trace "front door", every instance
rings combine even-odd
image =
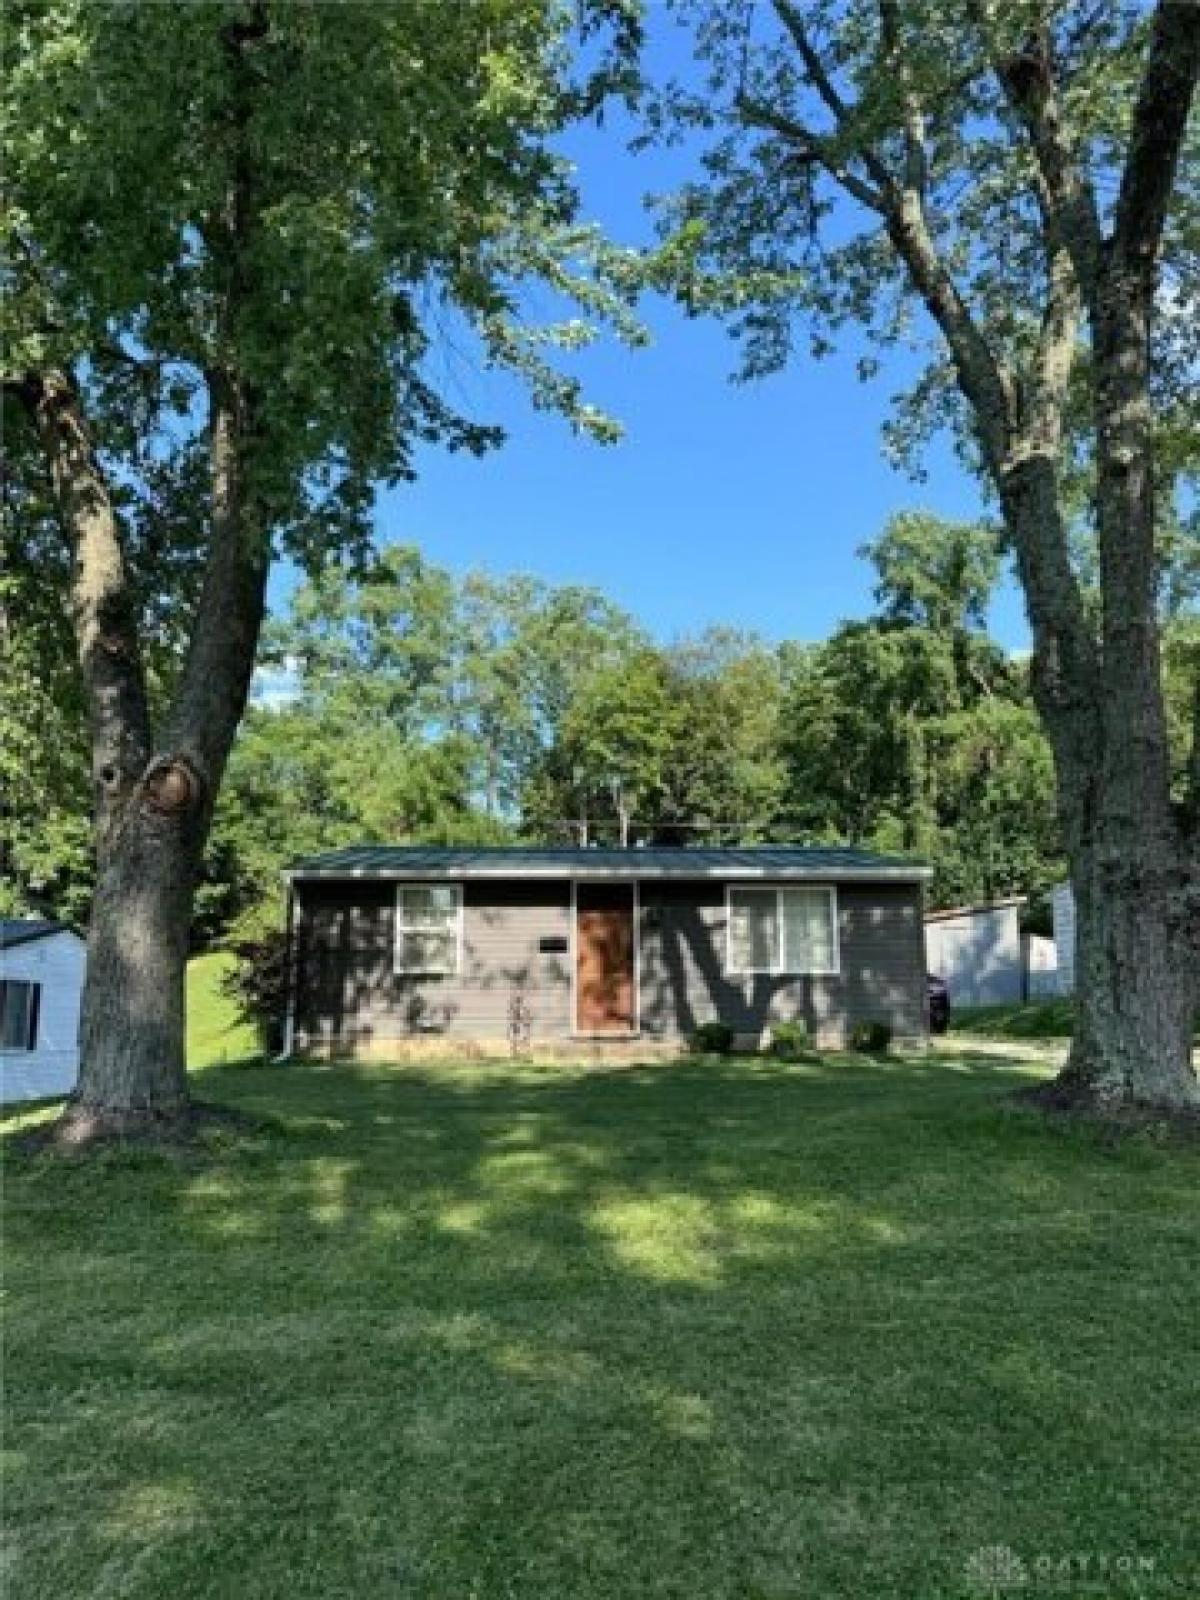
[[[576,1029],[586,1034],[627,1034],[636,1031],[636,989],[634,928],[635,889],[632,884],[576,884]]]

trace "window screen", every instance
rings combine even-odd
[[[828,973],[837,969],[836,940],[833,913],[834,896],[826,889],[790,888],[780,891],[783,929],[783,963],[785,971],[801,973]]]
[[[398,885],[396,896],[395,970],[399,972],[450,975],[457,973],[459,965],[461,890],[458,885]]]
[[[839,971],[836,892],[831,889],[802,887],[762,889],[731,888],[729,892],[729,923],[728,966],[732,973],[822,974]]]
[[[734,889],[730,893],[730,963],[732,970],[740,972],[777,971],[780,965],[780,938],[776,890]]]

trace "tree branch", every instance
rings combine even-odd
[[[985,454],[994,476],[1002,470],[1016,417],[1016,387],[1001,360],[993,353],[939,253],[928,220],[925,195],[926,171],[923,118],[904,56],[898,7],[890,0],[879,0],[881,48],[888,73],[900,84],[903,102],[902,116],[906,154],[903,181],[894,197],[888,232],[928,310],[948,342],[961,385],[972,404]]]
[[[894,0],[879,0],[881,79],[900,85],[906,157],[902,176],[894,179],[880,164],[868,170],[881,173],[875,185],[845,171],[843,149],[854,146],[847,129],[856,113],[836,92],[811,46],[797,12],[785,1],[781,14],[799,51],[810,82],[839,122],[834,138],[824,138],[793,119],[749,99],[739,102],[744,118],[787,139],[807,159],[818,161],[845,190],[883,218],[887,234],[915,289],[949,347],[960,386],[971,406],[988,469],[1010,516],[1039,643],[1038,674],[1040,698],[1078,751],[1086,748],[1094,733],[1095,652],[1070,559],[1055,490],[1061,435],[1061,401],[1069,381],[1080,312],[1078,286],[1068,253],[1060,245],[1050,251],[1050,286],[1027,414],[1023,416],[1014,376],[990,346],[940,252],[926,210],[926,167],[923,113],[904,54],[900,11]]]
[[[1028,436],[1036,439],[1057,456],[1061,446],[1063,427],[1063,408],[1076,358],[1083,305],[1073,261],[1067,248],[1062,244],[1048,251],[1048,289],[1033,366],[1033,375],[1022,416],[1022,426]]]
[[[927,160],[924,112],[913,87],[911,71],[901,47],[899,10],[895,0],[879,0],[881,35],[886,56],[895,69],[901,87],[905,151],[904,187],[924,198],[927,180]]]
[[[1003,471],[1017,418],[1016,387],[1007,368],[991,350],[958,287],[942,261],[928,227],[920,197],[908,189],[887,219],[888,234],[927,310],[946,339],[962,389],[971,403],[988,466],[994,476]]]
[[[927,307],[949,344],[962,390],[971,404],[986,460],[1013,533],[1036,639],[1035,676],[1039,702],[1077,754],[1086,749],[1094,733],[1095,650],[1070,557],[1057,496],[1057,473],[1062,434],[1062,404],[1070,378],[1081,311],[1078,285],[1071,257],[1054,227],[1048,226],[1048,291],[1031,384],[1024,395],[1006,364],[991,349],[938,252],[927,217],[924,118],[905,55],[897,0],[879,0],[881,45],[890,77],[900,86],[906,158],[903,188],[889,233]]]
[[[1157,256],[1190,108],[1200,72],[1200,7],[1191,0],[1161,0],[1154,15],[1149,53],[1135,110],[1128,154],[1117,203],[1112,244],[1114,257],[1121,261],[1135,260],[1148,272]]]
[[[270,554],[269,538],[254,511],[246,473],[247,436],[253,431],[244,389],[227,373],[219,370],[209,377],[210,451],[213,491],[209,550],[189,648],[164,736],[166,747],[179,750],[196,765],[210,797],[215,793],[234,732],[246,705],[263,615]]]
[[[808,79],[838,124],[845,123],[849,114],[849,107],[835,87],[818,52],[812,45],[803,19],[793,0],[772,0],[773,6],[802,59]]]
[[[1088,304],[1094,303],[1101,266],[1102,233],[1094,188],[1068,138],[1062,114],[1049,34],[1042,28],[1029,36],[1021,53],[994,60],[994,70],[1005,96],[1028,134],[1041,179],[1036,191],[1052,250],[1060,241],[1067,249]],[[989,19],[983,0],[972,0],[971,10],[986,39]]]
[[[166,730],[166,743],[193,763],[205,786],[204,805],[211,807],[236,729],[246,705],[264,612],[271,546],[260,485],[250,466],[257,442],[255,389],[240,369],[237,341],[240,322],[255,291],[251,249],[258,221],[258,197],[249,134],[256,90],[250,53],[270,32],[264,5],[256,2],[245,17],[226,25],[221,35],[230,87],[228,118],[232,161],[221,213],[210,220],[206,236],[222,283],[217,342],[220,354],[207,374],[212,500],[209,551],[190,643]]]
[[[90,718],[97,829],[101,839],[107,834],[118,809],[142,773],[150,754],[151,731],[136,615],[116,514],[102,467],[97,458],[75,384],[65,371],[53,370],[31,376],[22,386],[46,457],[54,492],[73,554],[71,613]]]
[[[806,74],[829,109],[839,116],[834,136],[824,136],[751,96],[739,95],[736,105],[744,121],[782,136],[805,159],[818,162],[845,191],[883,219],[894,248],[907,267],[914,286],[947,341],[962,385],[973,406],[984,450],[993,473],[1002,471],[1016,417],[1015,386],[1009,373],[993,353],[940,256],[925,213],[923,160],[906,163],[905,182],[899,184],[876,155],[855,146],[850,127],[856,112],[837,92],[808,36],[798,10],[787,0],[775,0],[777,10],[802,59]],[[846,169],[846,149],[863,162],[876,182],[869,183]],[[885,50],[895,53],[901,49],[898,30],[883,41]],[[889,71],[896,72],[896,60],[889,60]],[[897,24],[892,12],[887,26]]]
[[[887,215],[887,202],[883,193],[865,180],[852,173],[831,139],[818,134],[791,118],[744,94],[738,94],[735,106],[745,122],[766,131],[777,133],[787,142],[795,147],[796,153],[806,161],[818,163],[854,198],[867,208],[881,215]]]
[[[902,98],[902,121],[906,153],[902,181],[888,183],[888,233],[925,305],[948,343],[962,389],[972,404],[983,449],[994,477],[1004,469],[1017,416],[1016,386],[1004,363],[991,349],[940,254],[928,220],[925,191],[927,175],[924,115],[913,86],[900,28],[900,10],[894,0],[879,0],[880,46],[888,75],[899,84]]]
[[[803,19],[793,0],[772,0],[774,8],[800,55],[807,79],[833,117],[838,133],[844,137],[849,135],[854,111],[837,90],[817,50],[813,46]],[[886,191],[891,183],[891,176],[881,158],[865,143],[857,141],[856,153],[880,191]]]

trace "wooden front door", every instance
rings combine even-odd
[[[591,1034],[626,1034],[636,1031],[636,992],[633,884],[577,884],[576,914],[576,1031]]]

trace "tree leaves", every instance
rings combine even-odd
[[[228,363],[255,392],[257,492],[270,507],[276,548],[314,570],[327,554],[366,546],[374,485],[412,477],[418,442],[478,452],[500,443],[500,429],[465,414],[434,358],[448,322],[457,322],[475,360],[505,365],[526,380],[534,400],[602,440],[617,431],[555,360],[607,323],[629,341],[643,337],[629,309],[633,286],[629,256],[577,221],[570,167],[550,146],[577,99],[565,15],[548,0],[444,6],[264,4],[261,27],[240,45],[242,108],[235,113],[226,29],[245,20],[243,7],[223,1],[128,7],[83,0],[14,6],[12,65],[3,100],[11,285],[7,350],[15,372],[52,363],[75,370],[101,450],[123,482],[142,476],[158,439],[202,438],[207,417],[196,396],[213,364]],[[223,234],[237,160],[254,168],[253,226],[239,247],[237,316],[224,315],[231,265]],[[626,61],[637,30],[624,4],[589,6],[588,24],[600,42],[588,78]],[[537,278],[574,313],[542,326],[528,314],[527,284]]]

